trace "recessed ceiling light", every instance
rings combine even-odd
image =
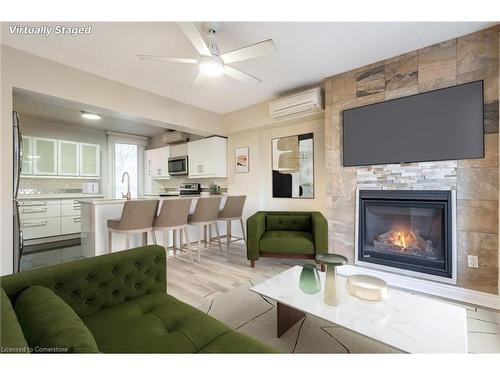
[[[81,116],[86,119],[91,120],[99,120],[101,119],[101,115],[89,112],[88,112],[81,110]]]

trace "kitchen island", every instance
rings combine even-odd
[[[107,246],[107,220],[120,218],[126,199],[81,199],[81,232],[82,255],[85,257],[91,257],[108,253]],[[164,200],[179,199],[190,199],[192,200],[190,213],[194,211],[198,198],[206,196],[178,196],[156,197],[160,202],[158,210],[158,214]],[[126,236],[114,233],[112,237],[112,246],[113,252],[126,249]],[[188,226],[187,229],[190,240],[195,241],[198,237],[198,228],[194,226]],[[142,237],[139,233],[138,235],[133,236],[132,247],[141,246]],[[166,245],[163,238],[163,233],[156,232],[157,244],[164,246]],[[222,197],[221,208],[224,206],[226,195],[208,195],[207,198],[211,198]],[[226,233],[225,223],[218,223],[219,229],[219,233],[222,235]],[[173,240],[170,235],[168,246],[173,246]],[[152,243],[151,235],[148,232],[148,243]],[[133,199],[134,200],[141,200],[152,199],[152,197]]]

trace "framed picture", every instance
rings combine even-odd
[[[248,173],[249,171],[249,147],[240,147],[235,149],[235,172],[238,173]]]
[[[272,193],[273,198],[285,198],[314,199],[314,142],[313,133],[304,134],[272,139]]]

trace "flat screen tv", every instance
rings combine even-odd
[[[360,166],[395,163],[484,158],[483,80],[451,87],[355,108],[343,111],[343,166]]]

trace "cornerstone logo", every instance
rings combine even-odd
[[[43,36],[48,37],[54,35],[70,36],[74,37],[82,35],[90,35],[92,31],[92,25],[84,26],[67,26],[61,25],[51,26],[45,25],[33,26],[9,25],[9,31],[11,35]]]

